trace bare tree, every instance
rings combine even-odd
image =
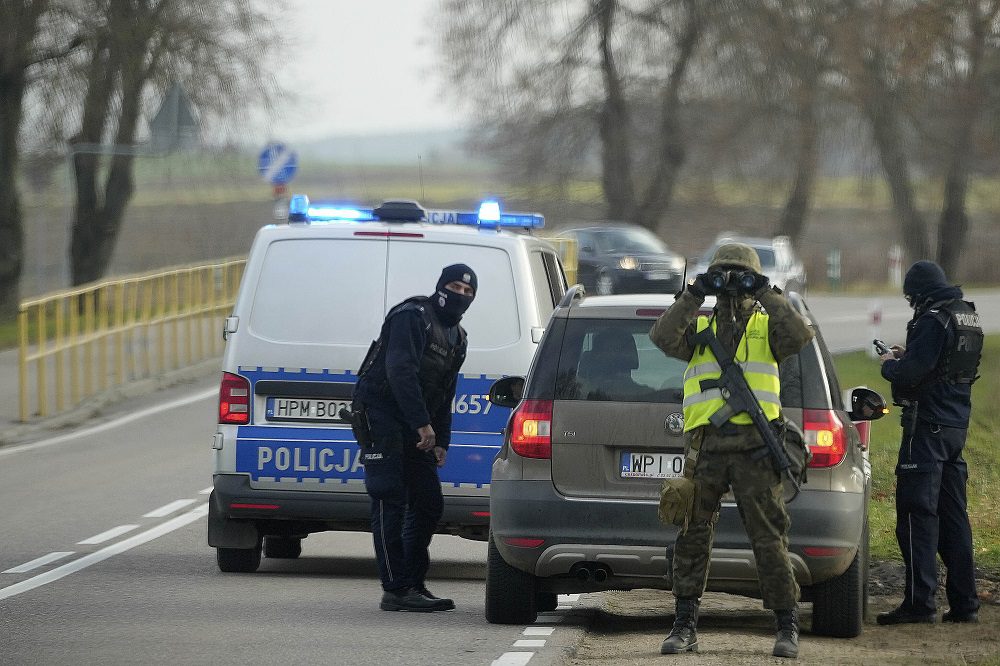
[[[16,178],[19,164],[19,137],[22,125],[24,100],[34,71],[49,62],[64,58],[80,44],[79,40],[68,35],[59,13],[48,0],[0,0],[0,22],[3,26],[4,35],[0,42],[0,320],[10,319],[17,313],[19,302],[19,285],[23,264],[23,231],[22,212]]]
[[[249,95],[266,100],[274,89],[274,82],[261,67],[278,41],[268,15],[259,11],[251,0],[219,0],[207,4],[198,0],[92,0],[95,20],[87,61],[82,70],[85,89],[78,130],[71,139],[76,180],[76,208],[70,252],[72,284],[81,284],[99,279],[108,267],[134,186],[133,174],[138,127],[150,90],[165,91],[174,80],[187,83],[193,100],[204,113],[230,112],[237,116]],[[110,141],[113,148],[107,157],[101,147]]]
[[[696,48],[705,30],[705,0],[618,1],[614,0],[514,0],[500,4],[487,0],[445,0],[443,14],[446,25],[442,47],[450,78],[463,92],[462,99],[475,109],[484,128],[508,128],[519,123],[566,134],[566,128],[591,133],[597,128],[600,157],[600,175],[609,218],[629,221],[653,228],[671,201],[677,174],[685,158],[684,139],[679,113],[683,87]],[[582,137],[561,143],[572,148],[572,158],[585,163],[590,142]],[[649,100],[651,91],[655,117],[634,114],[637,103]],[[538,131],[520,133],[535,139],[521,146],[522,154],[534,154]],[[580,123],[581,112],[589,114],[591,123]],[[508,139],[514,135],[508,131],[499,135]]]

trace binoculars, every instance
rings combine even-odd
[[[750,270],[713,270],[705,274],[704,283],[710,293],[718,294],[725,293],[737,294],[742,293],[753,293],[757,275]]]

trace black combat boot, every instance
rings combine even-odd
[[[438,609],[438,600],[429,599],[410,587],[397,590],[389,590],[385,591],[380,603],[380,609],[387,611],[404,611],[431,612]]]
[[[698,610],[700,603],[699,599],[685,599],[677,598],[676,605],[675,622],[670,633],[661,645],[661,654],[676,654],[690,651],[698,653],[698,645],[696,629]]]
[[[798,624],[797,609],[793,607],[792,609],[775,610],[776,624],[776,640],[772,654],[777,657],[796,658],[798,654]]]

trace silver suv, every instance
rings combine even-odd
[[[674,300],[670,295],[585,296],[574,286],[553,313],[526,380],[513,376],[495,382],[489,398],[497,405],[514,406],[503,445],[492,467],[487,583],[485,609],[489,622],[524,624],[555,605],[555,594],[671,587],[670,559],[677,528],[661,525],[656,514],[662,479],[681,475],[683,462],[682,386],[686,363],[663,354],[647,337],[652,323]],[[865,607],[868,554],[867,507],[871,485],[866,424],[853,423],[881,416],[886,404],[879,394],[860,386],[843,398],[832,361],[820,331],[806,349],[780,363],[782,411],[802,427],[813,454],[805,485],[788,507],[791,516],[790,557],[805,600],[813,602],[812,632],[845,637],[860,634]],[[716,530],[707,590],[760,597],[755,559],[731,495],[724,499]],[[816,327],[816,323],[801,296],[790,294],[791,303]]]

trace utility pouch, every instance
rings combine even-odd
[[[350,423],[352,432],[359,446],[364,449],[371,448],[374,444],[367,416],[367,412],[363,406],[356,409],[349,410],[346,408],[342,408],[339,413],[340,417]]]
[[[658,511],[658,517],[663,524],[676,526],[681,528],[682,532],[686,531],[694,508],[695,484],[693,480],[695,467],[702,442],[703,433],[700,429],[693,433],[686,449],[683,473],[682,477],[665,479],[661,487]]]
[[[796,480],[800,486],[807,481],[808,465],[812,458],[812,453],[805,441],[804,434],[799,426],[794,422],[784,418],[772,422],[790,462],[788,471],[792,478]],[[786,503],[794,499],[797,494],[798,490],[792,486],[787,477],[784,477]]]

